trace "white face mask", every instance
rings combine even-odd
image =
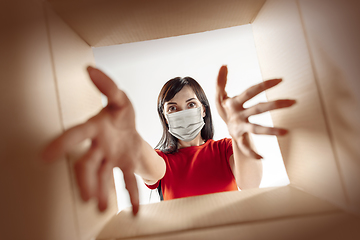
[[[169,114],[164,114],[168,122],[169,128],[169,132],[175,137],[183,141],[188,142],[196,138],[196,137],[201,130],[205,124],[201,112],[201,107],[196,108],[184,110],[177,112]]]

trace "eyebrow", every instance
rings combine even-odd
[[[178,103],[174,102],[167,102],[167,105],[174,104],[176,105]],[[185,101],[188,102],[193,100],[196,100],[196,98],[191,98]]]

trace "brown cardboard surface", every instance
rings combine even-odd
[[[92,48],[85,42],[65,23],[52,10],[49,5],[47,12],[50,28],[49,28],[54,65],[59,95],[61,113],[65,130],[77,124],[84,122],[92,116],[99,112],[102,108],[100,93],[89,78],[86,69],[88,65],[95,66],[95,61],[93,55]]]
[[[71,196],[71,185],[69,177],[68,167],[64,159],[51,165],[44,164],[39,159],[39,152],[50,139],[61,132],[61,121],[57,98],[48,36],[43,6],[33,1],[2,1],[0,5],[0,15],[2,19],[0,26],[1,35],[0,42],[0,70],[1,74],[0,87],[0,130],[1,134],[0,143],[0,187],[1,191],[0,206],[0,239],[77,239],[77,231],[74,216],[74,206]]]
[[[47,6],[46,8],[49,25],[49,30],[56,83],[58,94],[63,127],[66,129],[75,125],[83,122],[100,111],[102,107],[100,93],[91,82],[86,71],[88,65],[94,65],[94,59],[91,47],[89,46],[53,12],[51,8]],[[72,187],[72,196],[75,203],[74,213],[76,218],[80,239],[90,239],[97,235],[106,222],[117,212],[116,195],[113,181],[112,181],[108,207],[105,213],[100,213],[97,209],[97,203],[94,201],[84,204],[80,197],[73,172],[73,163],[89,148],[88,144],[84,143],[76,148],[76,149],[69,157],[68,161]]]
[[[97,234],[108,219],[117,212],[115,193],[113,188],[108,211],[104,214],[98,213],[94,203],[85,204],[79,199],[75,183],[68,160],[62,159],[52,164],[44,164],[39,160],[40,152],[49,141],[70,126],[83,121],[101,108],[100,95],[92,85],[86,75],[85,66],[94,63],[91,47],[84,42],[48,8],[39,1],[1,1],[1,28],[2,36],[0,40],[1,52],[1,79],[0,83],[1,101],[0,109],[1,113],[0,125],[1,133],[0,160],[3,165],[0,169],[1,199],[1,222],[0,227],[1,239],[89,239]]]
[[[169,37],[201,32],[251,23],[265,1],[266,0],[192,0],[178,1],[156,0],[149,1],[145,0],[131,0],[126,1],[102,0],[86,1],[86,5],[81,1],[74,1],[52,0],[51,3],[56,11],[86,42],[95,47],[104,46]]]
[[[344,212],[338,212],[336,213],[329,213],[308,215],[297,217],[289,217],[274,219],[267,221],[249,222],[245,223],[233,224],[222,226],[216,226],[211,228],[197,229],[186,231],[158,234],[151,236],[147,236],[131,238],[111,238],[112,240],[123,239],[144,239],[148,240],[177,239],[243,239],[256,240],[260,239],[277,240],[296,240],[300,239],[317,240],[334,240],[343,239],[345,240],[360,239],[360,233],[359,229],[360,221],[353,216]]]
[[[360,21],[360,17],[359,13],[360,5],[360,1],[323,1],[317,0],[312,2],[304,1],[299,1],[304,26],[314,67],[316,79],[319,85],[320,95],[322,99],[329,128],[330,136],[338,164],[339,171],[344,182],[348,204],[347,208],[351,211],[356,211],[360,216],[360,98],[360,83],[359,79],[360,73],[360,48],[359,44],[360,40],[360,31],[354,29],[359,29]]]
[[[1,11],[0,20],[0,28],[10,30],[15,26],[21,26],[25,22],[29,22],[39,20],[37,14],[39,10],[39,5],[36,0],[32,0],[25,2],[22,0],[16,0],[12,1],[8,0],[4,0],[0,2]]]
[[[359,219],[338,208],[340,206],[354,213],[359,213],[360,200],[359,185],[359,80],[359,34],[346,27],[359,22],[358,3],[343,4],[339,1],[282,1],[268,0],[254,21],[253,28],[263,78],[284,77],[284,83],[266,93],[269,100],[280,98],[295,98],[299,103],[291,109],[274,111],[272,115],[275,126],[291,129],[289,136],[278,139],[292,186],[222,193],[175,200],[143,206],[135,219],[129,210],[123,211],[108,222],[97,239],[144,238],[208,238],[212,239],[239,237],[250,238],[295,239],[299,238],[354,239],[359,237]],[[85,66],[94,63],[90,46],[101,46],[181,35],[233,26],[252,22],[265,1],[222,1],[218,0],[204,1],[111,1],[50,1],[62,20],[41,0],[0,2],[1,57],[0,156],[1,219],[0,230],[3,239],[90,239],[96,235],[107,220],[116,211],[114,191],[107,214],[98,214],[94,202],[83,204],[79,198],[71,167],[73,160],[86,149],[86,143],[78,148],[69,158],[50,165],[44,165],[38,160],[39,152],[48,141],[66,129],[85,120],[100,109],[100,97],[86,76]]]
[[[315,196],[325,199],[342,207],[346,207],[346,196],[335,156],[326,122],[326,118],[315,77],[298,7],[296,1],[274,1],[270,0],[266,2],[252,25],[256,47],[262,74],[264,79],[283,78],[283,83],[266,93],[269,101],[281,98],[297,99],[297,104],[290,109],[272,111],[271,115],[275,126],[290,129],[290,135],[278,139],[284,161],[291,185],[298,187]]]
[[[318,214],[325,214],[336,213],[340,211],[337,207],[290,186],[283,187],[255,189],[231,192],[220,193],[173,200],[149,205],[142,205],[137,217],[133,217],[130,209],[124,210],[112,219],[107,224],[97,238],[102,240],[109,239],[118,239],[148,236],[153,235],[160,236],[164,234],[177,233],[183,231],[192,231],[237,224],[248,224],[260,221],[270,222],[284,218],[290,218]]]

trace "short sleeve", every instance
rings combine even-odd
[[[166,154],[165,154],[161,151],[157,149],[155,149],[155,150],[159,156],[163,158],[166,163],[167,161],[167,159]],[[153,190],[158,188],[160,180],[158,181],[154,184],[153,185],[149,185],[145,183],[145,184],[148,188]]]
[[[232,140],[231,138],[225,138],[223,139],[222,140],[222,149],[226,150],[225,151],[227,161],[229,161],[229,160],[231,156],[232,154],[233,156]]]

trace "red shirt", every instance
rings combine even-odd
[[[232,145],[232,140],[227,138],[217,141],[211,139],[202,145],[183,148],[174,153],[166,154],[158,150],[155,151],[163,158],[166,164],[166,172],[161,182],[161,187],[163,192],[164,200],[214,193],[218,192],[238,190],[236,182],[229,164],[229,157],[233,154]],[[160,183],[158,182],[152,186],[146,185],[151,189],[156,189]]]

